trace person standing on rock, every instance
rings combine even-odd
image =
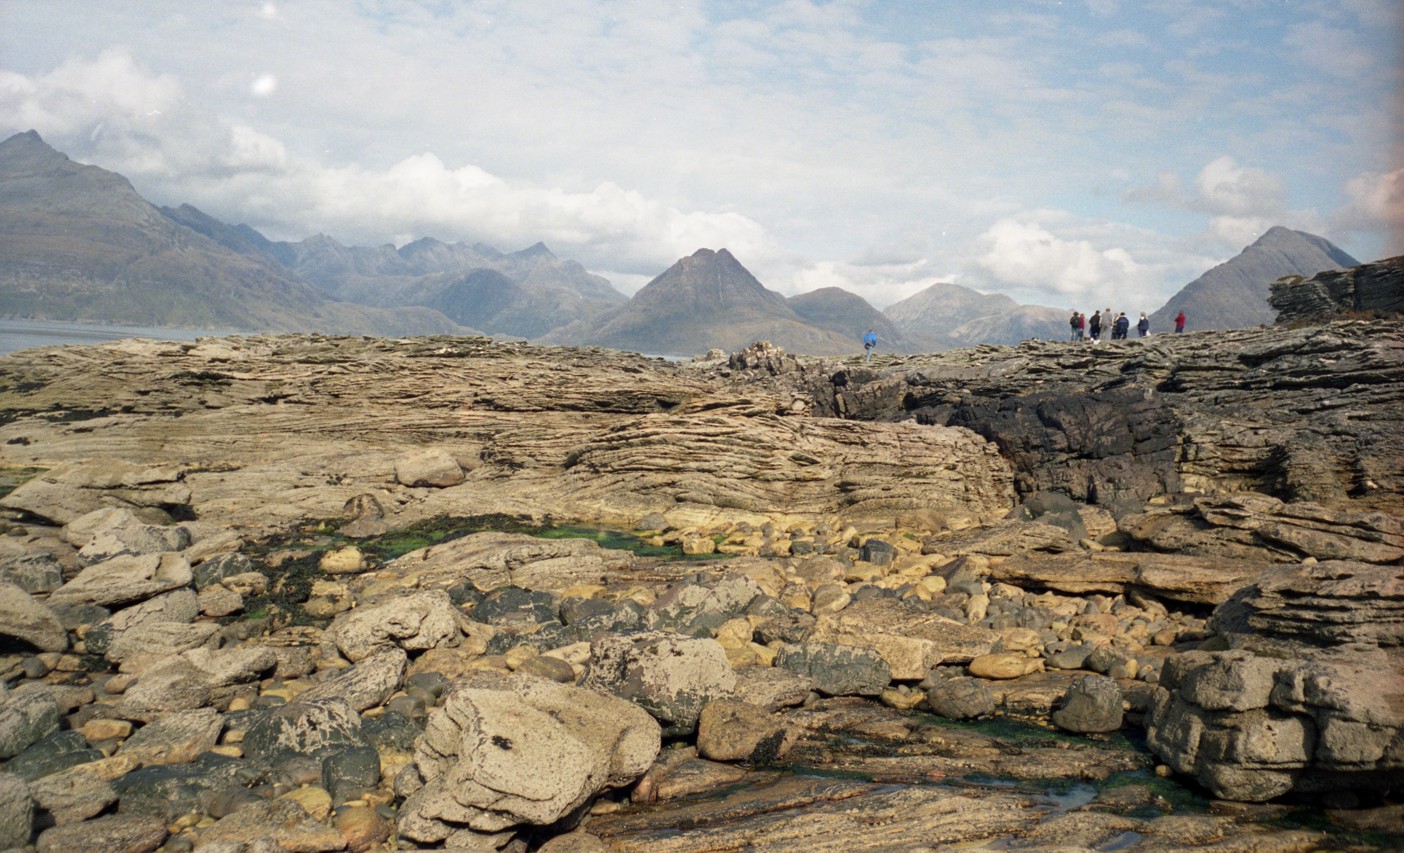
[[[1090,319],[1088,325],[1088,329],[1090,334],[1090,338],[1095,342],[1100,340],[1102,320],[1102,316],[1100,312],[1095,311]]]
[[[1180,310],[1175,318],[1175,333],[1183,333],[1186,325],[1186,316],[1184,311]]]
[[[1074,342],[1080,340],[1080,315],[1074,310],[1070,318],[1070,341]]]
[[[863,338],[863,343],[865,351],[865,362],[870,364],[873,349],[877,346],[878,339],[873,329],[869,329]]]
[[[1148,318],[1145,312],[1141,312],[1137,325],[1138,335],[1140,337],[1145,337],[1148,335],[1149,327],[1149,323]]]
[[[1130,324],[1129,317],[1123,312],[1117,314],[1114,330],[1116,339],[1121,340],[1126,340],[1129,336],[1129,328]]]

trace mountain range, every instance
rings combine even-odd
[[[1007,297],[940,282],[880,312],[856,294],[830,287],[787,298],[766,288],[727,249],[702,249],[678,261],[629,298],[575,261],[559,259],[542,243],[508,254],[486,245],[420,239],[402,246],[348,247],[323,234],[292,243],[270,240],[248,225],[229,225],[189,205],[159,208],[142,199],[125,177],[95,166],[75,163],[30,131],[0,142],[0,317],[256,331],[315,331],[393,336],[480,333],[572,345],[593,345],[665,355],[693,355],[715,348],[735,350],[764,339],[792,352],[825,355],[854,353],[867,329],[879,334],[879,352],[911,352],[1066,337],[1066,310],[1018,304]],[[1272,322],[1267,290],[1275,278],[1357,265],[1355,260],[1319,236],[1274,227],[1241,254],[1191,282],[1152,316],[1153,330],[1169,329],[1171,316],[1184,309],[1194,329],[1226,328]]]

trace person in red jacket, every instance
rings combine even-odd
[[[1185,328],[1186,320],[1186,316],[1183,310],[1180,310],[1175,319],[1175,333],[1183,333]]]

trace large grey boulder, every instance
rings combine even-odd
[[[70,523],[64,530],[71,543],[79,547],[78,557],[86,565],[92,565],[125,555],[142,555],[182,551],[190,546],[192,539],[189,529],[180,525],[161,525],[145,524],[129,511],[117,510],[107,512],[91,513]],[[78,531],[88,531],[87,541],[75,542],[71,538]],[[83,523],[96,514],[102,517],[90,526]]]
[[[1057,726],[1068,731],[1080,733],[1095,733],[1115,731],[1121,727],[1123,720],[1122,692],[1115,680],[1104,676],[1094,675],[1080,678],[1069,687],[1061,707],[1054,711],[1052,719]]]
[[[28,786],[22,778],[8,773],[0,773],[0,849],[19,848],[27,844],[31,836],[34,810],[35,805]]]
[[[59,709],[54,697],[38,691],[8,694],[0,697],[0,759],[8,759],[18,754],[34,743],[58,730],[59,724]]]
[[[664,632],[644,632],[639,634],[606,636],[592,643],[589,660],[580,681],[581,686],[611,693],[638,705],[663,724],[667,732],[680,734],[694,731],[703,706],[711,699],[728,697],[735,688],[736,679],[722,646],[713,639],[695,639]]]
[[[359,712],[384,704],[403,682],[408,660],[406,653],[402,649],[392,648],[364,658],[344,671],[300,695],[299,701],[308,702],[337,697],[344,699]]]
[[[343,698],[329,698],[310,702],[295,702],[263,713],[250,724],[243,742],[245,755],[250,759],[272,763],[291,755],[302,755],[320,758],[347,747],[358,747],[366,744],[359,713]]]
[[[110,607],[138,602],[156,595],[189,585],[193,579],[193,572],[187,560],[178,554],[164,553],[139,556],[121,556],[89,566],[76,577],[52,593],[50,599],[53,603],[76,604],[93,604]]]
[[[444,590],[416,590],[362,606],[338,615],[326,632],[326,636],[349,661],[359,661],[376,653],[398,647],[407,651],[420,651],[456,643],[460,635],[458,625],[459,613]]]
[[[7,636],[27,643],[42,651],[61,652],[68,649],[67,632],[60,620],[48,607],[35,599],[23,589],[13,584],[0,581],[0,636]]]
[[[775,666],[807,677],[817,691],[831,696],[848,695],[877,696],[892,680],[892,671],[886,660],[873,650],[829,643],[813,642],[783,645],[776,655]]]
[[[401,835],[420,842],[439,842],[464,827],[479,832],[496,832],[521,824],[548,825],[574,812],[601,790],[630,783],[650,767],[661,746],[661,728],[646,712],[629,702],[602,693],[530,677],[482,674],[461,682],[433,712],[415,751],[415,763],[425,785],[408,798],[401,810],[398,828]]]
[[[998,703],[984,680],[968,676],[938,679],[927,691],[926,698],[929,706],[934,713],[947,718],[959,720],[981,717],[993,713]]]

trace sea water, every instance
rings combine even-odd
[[[0,355],[28,348],[59,345],[89,345],[130,338],[143,338],[173,341],[193,341],[200,337],[233,334],[233,330],[87,324],[58,321],[0,319]]]

